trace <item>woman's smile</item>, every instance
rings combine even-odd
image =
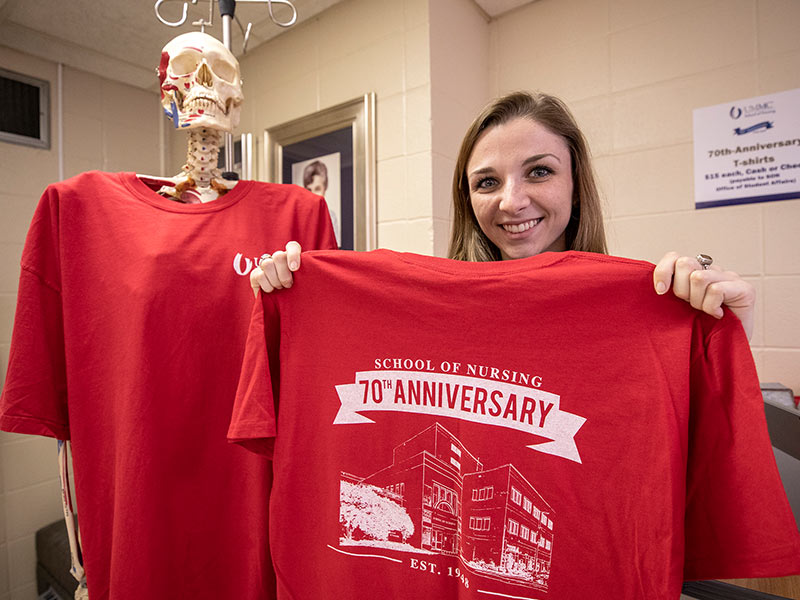
[[[520,234],[525,232],[531,229],[540,223],[543,219],[543,217],[533,219],[520,223],[516,224],[512,223],[507,223],[501,224],[502,228],[509,233],[514,234]]]

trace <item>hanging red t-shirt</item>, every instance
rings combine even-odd
[[[729,313],[719,321],[672,297],[653,293],[651,263],[568,251],[506,262],[468,263],[381,250],[369,253],[307,252],[292,289],[261,297],[254,309],[229,439],[273,458],[275,479],[270,502],[271,545],[280,599],[393,598],[676,599],[685,579],[775,576],[800,572],[800,540],[771,451],[754,364],[740,322]]]
[[[185,205],[160,197],[132,173],[89,172],[48,187],[36,210],[24,249],[10,360],[0,408],[0,429],[72,440],[76,495],[88,588],[91,599],[263,599],[275,596],[268,553],[266,497],[271,481],[269,461],[225,442],[253,299],[248,276],[262,254],[283,247],[288,240],[299,240],[304,247],[335,248],[334,236],[324,200],[299,187],[242,181],[222,197],[210,203]]]

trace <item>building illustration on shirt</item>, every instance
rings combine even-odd
[[[434,424],[395,447],[391,464],[364,478],[342,472],[340,487],[340,546],[375,546],[410,552],[456,556],[477,575],[546,591],[550,570],[553,540],[553,510],[523,475],[511,463],[488,469],[452,434],[438,423]]]

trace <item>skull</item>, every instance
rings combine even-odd
[[[163,48],[158,72],[161,89],[161,102],[166,115],[172,120],[176,128],[183,129],[207,127],[230,132],[238,125],[243,97],[241,86],[239,63],[231,52],[215,38],[201,32],[192,32],[177,36]]]

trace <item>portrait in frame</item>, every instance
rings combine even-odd
[[[370,250],[375,249],[377,224],[376,211],[375,93],[368,93],[363,96],[268,129],[264,133],[265,172],[267,180],[276,183],[293,183],[325,197],[330,211],[339,247],[350,250]]]

